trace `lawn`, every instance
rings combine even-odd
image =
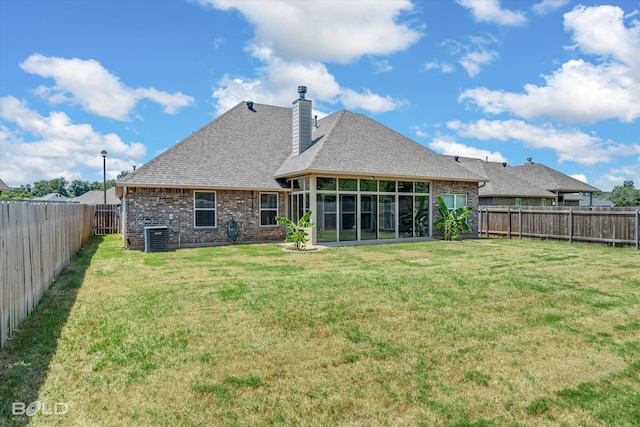
[[[34,313],[0,353],[0,424],[19,425],[243,426],[250,425],[332,426],[433,426],[640,426],[640,252],[630,249],[538,241],[481,239],[458,242],[428,242],[328,248],[293,254],[277,244],[242,245],[151,253],[122,250],[119,236],[94,237],[59,277]],[[36,400],[41,406],[31,406],[32,418],[14,412]]]

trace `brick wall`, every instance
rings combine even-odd
[[[260,226],[259,192],[243,191],[216,191],[217,205],[217,228],[194,228],[194,190],[182,189],[165,189],[129,188],[124,200],[126,220],[126,245],[131,248],[144,248],[144,228],[148,226],[167,226],[169,230],[169,243],[170,247],[227,244],[231,243],[227,233],[227,222],[232,218],[238,221],[241,233],[241,242],[283,241],[286,235],[286,229],[283,225],[264,227]],[[278,195],[278,215],[286,217],[285,192]],[[171,213],[174,219],[168,219]]]
[[[468,236],[478,236],[478,209],[479,205],[478,184],[474,182],[440,181],[434,181],[432,191],[432,199],[433,219],[435,220],[439,206],[438,203],[438,196],[442,196],[448,194],[467,194],[467,204],[473,208],[472,213],[467,217],[467,221],[473,231]],[[433,236],[443,236],[435,226],[433,229]]]

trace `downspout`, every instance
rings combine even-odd
[[[123,238],[123,247],[128,249],[127,232],[128,225],[127,216],[127,193],[128,187],[125,186],[123,189],[122,206],[122,214],[121,223]]]

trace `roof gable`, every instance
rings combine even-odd
[[[391,129],[363,115],[342,110],[318,121],[318,128],[313,131],[312,136],[314,142],[309,149],[299,155],[290,155],[275,174],[278,178],[307,172],[341,174],[362,175],[448,180],[471,181],[482,181],[483,178],[457,164],[447,161],[445,157],[434,152]]]

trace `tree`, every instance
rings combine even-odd
[[[82,195],[93,189],[89,181],[83,181],[78,179],[74,179],[69,185],[69,191],[73,194],[74,198]]]
[[[36,197],[41,197],[51,193],[57,193],[67,197],[69,196],[66,186],[67,187],[68,181],[63,177],[50,180],[41,180],[34,183],[32,190],[32,194]]]
[[[621,186],[615,186],[607,198],[610,200],[617,206],[640,206],[640,189],[635,189],[633,180],[625,180]]]
[[[126,170],[126,171],[124,170],[120,172],[116,178],[116,181],[120,181],[123,178],[130,174],[130,171]]]
[[[434,222],[435,225],[443,235],[445,240],[459,240],[463,231],[471,231],[471,227],[467,224],[466,219],[473,209],[469,206],[461,206],[454,209],[449,209],[444,201],[442,197],[438,196],[438,217]]]

